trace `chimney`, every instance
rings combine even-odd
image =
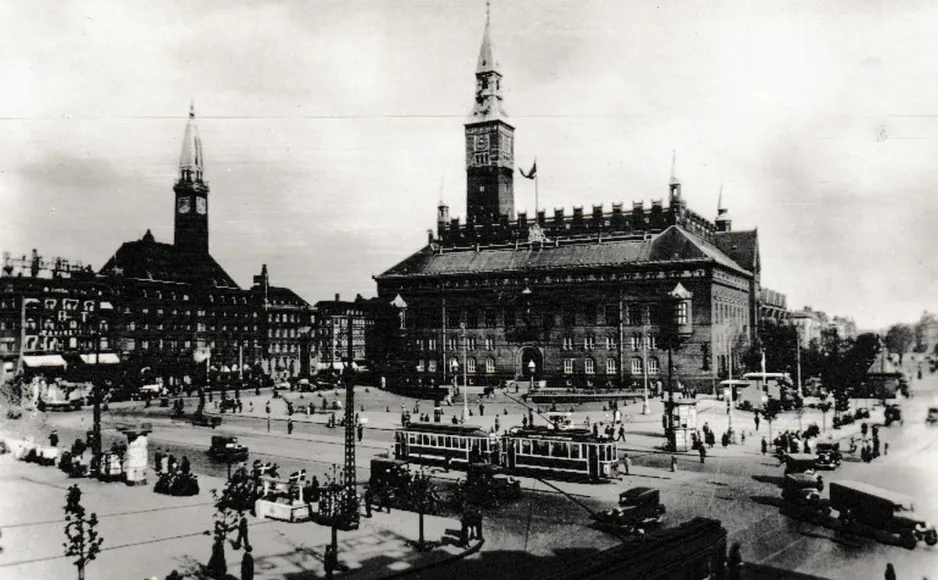
[[[340,302],[340,293],[335,293],[335,302]]]

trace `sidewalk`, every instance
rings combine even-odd
[[[164,577],[173,569],[192,577],[209,558],[213,539],[204,533],[211,528],[213,511],[210,490],[224,484],[220,478],[199,476],[201,493],[196,497],[180,498],[155,494],[149,487],[129,487],[116,483],[108,484],[86,479],[70,480],[58,469],[15,461],[10,455],[0,456],[0,527],[3,531],[3,551],[0,555],[0,578],[26,578],[40,580],[73,577],[76,572],[71,561],[63,556],[62,542],[65,538],[62,508],[67,487],[76,482],[83,491],[83,505],[101,517],[99,529],[104,542],[100,556],[88,565],[88,577],[105,580]],[[336,577],[366,580],[443,564],[479,549],[478,543],[467,549],[457,548],[447,536],[460,527],[457,521],[433,516],[424,516],[425,539],[438,544],[428,552],[418,552],[412,547],[418,536],[418,515],[397,510],[392,513],[374,513],[372,518],[363,518],[360,530],[339,533],[339,559],[344,571]],[[313,523],[291,523],[257,519],[249,516],[250,534],[257,578],[324,577],[323,553],[330,540],[330,529]],[[241,553],[226,545],[226,554],[229,573],[239,576]]]

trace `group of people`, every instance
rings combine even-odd
[[[159,476],[165,473],[174,474],[178,472],[184,475],[189,475],[191,472],[191,465],[187,456],[183,456],[181,462],[178,462],[174,454],[166,454],[161,447],[154,452],[155,472]]]

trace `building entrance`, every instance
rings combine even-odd
[[[540,380],[543,375],[543,357],[540,349],[534,346],[524,346],[519,350],[517,376],[522,379],[529,382],[533,380],[536,381]]]

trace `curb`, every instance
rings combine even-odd
[[[475,545],[468,548],[458,555],[454,555],[448,558],[427,564],[423,566],[412,568],[391,574],[391,575],[380,577],[385,580],[405,577],[409,575],[422,572],[453,563],[461,560],[480,551],[485,542],[484,539],[478,541]]]

